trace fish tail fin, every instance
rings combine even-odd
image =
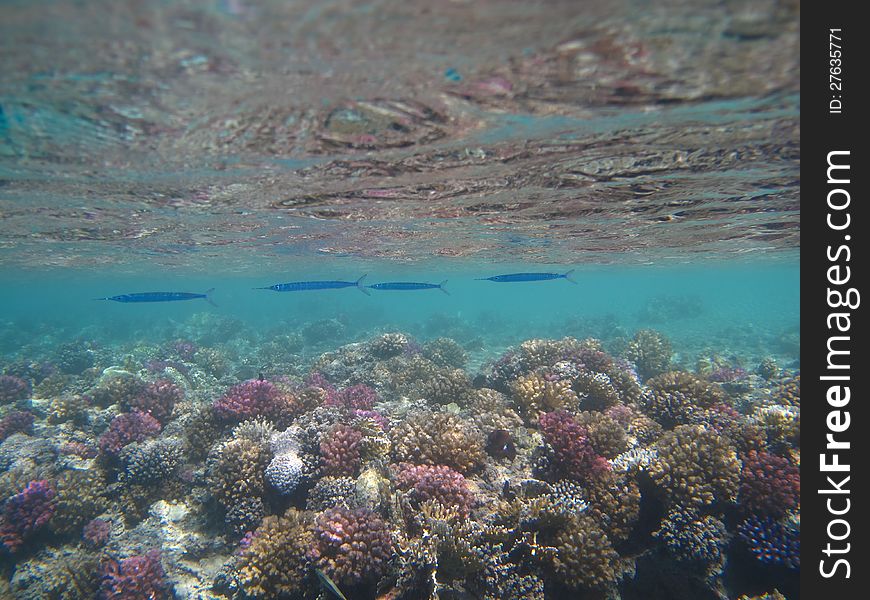
[[[570,276],[573,274],[574,270],[573,268],[562,275],[564,278],[573,284],[577,285],[577,282]]]
[[[371,294],[362,283],[363,281],[367,276],[367,274],[365,274],[359,278],[356,282],[357,289],[358,289],[363,293],[368,296],[372,295]]]
[[[204,292],[205,299],[208,303],[217,308],[218,306],[211,298],[210,296],[214,291],[215,288],[210,288]]]
[[[439,283],[438,287],[441,291],[449,296],[450,296],[450,294],[448,290],[447,290],[445,286],[447,282],[447,280],[443,280],[443,281]]]

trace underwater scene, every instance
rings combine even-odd
[[[0,599],[235,600],[797,600],[800,594],[800,111],[799,2],[790,0],[516,1],[38,0],[4,2],[0,31]]]

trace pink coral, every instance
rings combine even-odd
[[[753,513],[781,517],[788,511],[798,506],[800,502],[800,470],[786,459],[763,451],[759,452],[752,450],[743,459],[743,467],[741,473],[740,502],[742,507]]]
[[[123,413],[115,417],[111,422],[108,430],[102,434],[99,440],[99,447],[104,452],[116,455],[122,447],[134,442],[140,442],[160,432],[161,428],[159,421],[149,414],[138,411]]]
[[[101,572],[102,580],[100,588],[100,598],[107,600],[157,600],[171,597],[168,585],[165,579],[165,573],[160,560],[159,550],[153,549],[142,555],[131,556],[120,561],[111,559],[101,564]]]
[[[311,551],[311,557],[315,564],[337,583],[345,585],[354,585],[371,580],[384,573],[393,551],[392,537],[387,524],[372,511],[365,509],[352,510],[343,507],[326,510],[317,518],[314,532],[316,541]]]
[[[109,522],[103,519],[96,518],[87,523],[84,527],[82,536],[84,541],[87,546],[93,549],[99,548],[105,545],[109,537],[111,527]]]
[[[454,508],[462,517],[467,517],[474,503],[474,497],[464,476],[451,468],[443,465],[416,465],[409,463],[400,463],[396,468],[396,484],[399,489],[408,490],[410,498],[417,504],[431,500],[435,501],[448,508]]]
[[[360,466],[361,461],[360,452],[360,446],[363,436],[361,432],[347,425],[339,424],[332,428],[324,437],[320,445],[321,460],[324,471],[327,475],[340,476],[355,476]]]
[[[374,404],[378,399],[377,392],[369,386],[364,384],[358,384],[343,389],[332,396],[327,398],[324,404],[327,406],[337,406],[349,409],[367,410],[371,410]]]
[[[224,420],[238,422],[256,417],[277,418],[288,408],[288,397],[282,390],[267,380],[249,380],[233,386],[220,398],[213,403],[214,412]]]
[[[556,411],[548,413],[542,413],[538,419],[544,439],[553,450],[555,467],[565,477],[579,481],[583,481],[590,478],[598,478],[610,469],[608,462],[602,457],[597,455],[587,437],[587,430],[582,426],[568,413],[564,411]]]
[[[80,441],[70,441],[62,444],[59,448],[60,455],[72,455],[87,459],[97,457],[98,451],[95,447]]]
[[[182,400],[184,395],[181,389],[170,380],[159,380],[147,384],[144,390],[129,400],[128,408],[150,414],[161,423],[165,423],[171,414],[176,403]]]
[[[371,420],[380,427],[381,430],[386,431],[389,429],[389,422],[387,418],[380,413],[372,410],[365,410],[357,409],[353,411],[353,415],[357,417]]]
[[[28,382],[18,377],[11,375],[0,375],[0,404],[9,404],[27,398],[30,393],[30,386]]]
[[[23,490],[7,499],[0,517],[0,543],[10,552],[15,552],[30,536],[48,523],[55,512],[56,504],[56,491],[53,484],[46,480],[35,480],[29,482]]]

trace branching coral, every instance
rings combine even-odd
[[[357,384],[343,389],[328,397],[323,404],[326,406],[337,406],[352,410],[356,409],[361,410],[371,410],[378,399],[377,391],[365,384]]]
[[[255,598],[274,598],[295,595],[305,588],[309,569],[308,552],[314,541],[310,516],[291,507],[283,516],[266,516],[250,538],[249,545],[241,553],[237,570],[237,577],[246,595]]]
[[[229,507],[247,498],[260,497],[265,489],[265,470],[270,458],[269,450],[262,444],[246,438],[232,438],[213,450],[209,458],[209,477],[210,487],[215,498],[225,507]]]
[[[106,480],[104,472],[100,468],[93,467],[85,470],[77,469],[63,471],[57,481],[57,502],[55,514],[51,522],[51,529],[59,534],[71,534],[79,532],[84,525],[107,508],[108,504],[105,496]]]
[[[607,374],[600,372],[594,372],[581,368],[573,379],[572,389],[579,395],[581,407],[587,410],[601,411],[620,402],[620,393]]]
[[[0,544],[10,552],[16,552],[30,536],[47,525],[56,511],[56,492],[54,484],[46,480],[35,480],[28,483],[23,490],[7,499],[0,514]]]
[[[0,375],[0,405],[5,404],[10,404],[27,398],[31,390],[29,383],[22,378],[12,375]]]
[[[571,383],[568,379],[558,380],[551,380],[540,374],[536,373],[521,377],[515,381],[512,387],[512,398],[520,413],[530,423],[534,423],[540,413],[571,408],[575,408],[579,402],[576,394],[571,388]]]
[[[320,445],[320,452],[321,460],[325,474],[336,476],[346,475],[354,476],[358,473],[361,463],[360,445],[363,439],[363,433],[356,428],[343,424],[335,425],[330,431],[325,433]]]
[[[130,373],[122,371],[114,371],[102,378],[98,385],[89,391],[88,395],[96,406],[107,406],[113,404],[126,405],[144,391],[146,383],[138,377]]]
[[[656,445],[657,457],[650,469],[650,475],[672,501],[686,505],[709,505],[715,503],[732,503],[737,497],[741,465],[734,448],[727,439],[701,426],[683,425],[665,434]]]
[[[562,411],[541,414],[539,421],[544,440],[553,451],[553,465],[558,473],[565,477],[579,481],[601,477],[611,469],[604,458],[596,454],[589,440],[587,430],[578,423],[569,413]]]
[[[398,333],[387,333],[373,339],[369,343],[369,351],[372,356],[379,359],[387,359],[402,354],[409,342],[408,338],[404,334]]]
[[[350,509],[338,507],[326,511],[317,517],[314,532],[315,542],[310,554],[312,561],[337,583],[354,585],[377,578],[385,572],[393,551],[393,544],[391,532],[387,523],[374,513],[366,509]]]
[[[173,441],[165,440],[151,440],[146,442],[133,444],[126,447],[120,452],[120,457],[125,467],[121,477],[124,481],[141,485],[155,485],[161,483],[173,475],[181,460],[181,448],[179,444]]]
[[[124,408],[131,411],[136,410],[150,414],[160,422],[165,424],[172,413],[175,404],[183,399],[183,391],[170,380],[159,380],[158,381],[147,383],[141,393],[125,400]]]
[[[438,369],[427,378],[419,387],[418,394],[432,403],[443,405],[453,403],[464,406],[469,402],[473,394],[470,380],[464,371],[460,369]]]
[[[740,499],[741,508],[752,513],[770,515],[774,517],[781,517],[787,512],[799,506],[800,500],[800,470],[786,459],[763,451],[759,452],[753,450],[743,457],[743,466],[741,474]]]
[[[461,473],[466,474],[480,466],[485,459],[483,435],[474,426],[451,413],[423,411],[409,414],[405,420],[390,431],[393,458],[398,462],[410,462],[415,464],[444,465],[454,468]]]
[[[586,411],[576,415],[576,421],[587,430],[587,436],[596,453],[607,458],[613,458],[626,450],[628,446],[626,431],[618,422],[603,413]]]
[[[134,442],[140,442],[160,432],[161,426],[159,422],[149,414],[136,411],[131,413],[123,413],[115,417],[111,422],[109,428],[99,439],[99,446],[102,451],[109,454],[117,454],[125,446]]]
[[[416,507],[427,501],[434,501],[449,509],[455,510],[457,514],[462,517],[468,516],[474,503],[474,497],[463,475],[447,466],[415,465],[408,463],[400,463],[396,469],[396,484],[399,489],[407,491],[408,497]]]
[[[120,561],[109,559],[101,565],[101,573],[100,598],[107,600],[135,600],[139,599],[160,600],[171,598],[170,586],[166,581],[159,550],[153,549],[142,555],[131,556]]]
[[[606,534],[601,530],[593,518],[582,513],[570,518],[565,526],[559,529],[547,544],[556,549],[556,553],[549,562],[549,567],[557,581],[570,588],[605,588],[615,583],[618,576],[618,556]]]
[[[423,348],[423,356],[424,356],[440,367],[449,367],[458,369],[462,369],[467,361],[468,356],[464,349],[453,339],[441,337],[426,343]]]
[[[643,381],[667,371],[670,365],[673,351],[670,341],[662,334],[654,330],[648,329],[643,329],[636,332],[634,337],[628,344],[625,357],[636,365],[638,373]]]
[[[22,432],[26,433],[32,430],[34,419],[34,415],[28,411],[22,411],[14,410],[7,413],[0,421],[0,443],[14,433]]]
[[[655,376],[647,382],[650,392],[643,397],[642,404],[648,414],[666,427],[671,427],[677,424],[687,424],[692,418],[694,413],[711,407],[715,404],[724,402],[725,394],[718,384],[708,382],[688,372],[673,371]]]
[[[293,400],[292,396],[271,382],[264,380],[248,380],[233,386],[221,397],[214,401],[213,408],[217,416],[225,421],[238,422],[248,419],[262,417],[273,420],[291,412],[293,408]]]
[[[792,519],[776,519],[772,517],[763,517],[751,516],[738,526],[739,537],[745,542],[748,549],[760,562],[771,564],[780,564],[790,568],[800,568],[800,533],[799,522]]]
[[[728,534],[722,521],[710,515],[702,516],[695,512],[676,506],[668,512],[657,531],[652,534],[660,540],[668,551],[679,560],[699,563],[709,570],[717,569],[723,564],[725,550],[728,540]]]
[[[628,538],[640,515],[641,494],[638,485],[634,479],[630,477],[610,474],[590,481],[583,488],[585,497],[589,503],[588,514],[594,517],[598,521],[610,540],[615,543],[623,541]]]

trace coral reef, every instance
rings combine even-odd
[[[317,517],[314,530],[315,543],[310,554],[312,561],[338,584],[356,585],[376,578],[385,572],[393,552],[392,536],[388,524],[371,511],[364,509],[351,509],[337,507],[323,512]]]
[[[513,385],[513,399],[521,415],[530,423],[536,422],[540,413],[573,408],[577,406],[579,400],[576,394],[571,388],[571,383],[568,379],[558,380],[551,380],[542,375],[535,374],[518,378]]]
[[[128,411],[137,411],[148,413],[164,425],[172,413],[175,404],[183,399],[184,395],[182,390],[170,380],[159,380],[147,384],[142,392],[131,398],[125,400],[123,408]]]
[[[688,372],[674,371],[658,375],[646,381],[651,391],[642,398],[642,405],[649,415],[667,428],[690,422],[695,412],[711,407],[717,403],[722,403],[726,397],[724,391],[716,384],[705,381]]]
[[[421,411],[409,414],[404,421],[391,429],[392,455],[395,462],[410,462],[415,464],[446,465],[466,475],[480,466],[485,461],[484,442],[483,435],[474,427],[453,413]]]
[[[585,411],[576,415],[575,419],[580,426],[586,429],[588,439],[596,453],[610,459],[627,450],[628,446],[628,440],[626,432],[622,425],[612,418],[600,412],[593,412]]]
[[[673,507],[662,521],[660,528],[652,534],[661,541],[670,553],[679,560],[699,563],[707,570],[719,569],[722,565],[728,540],[726,528],[722,521],[710,515],[701,516],[693,511]]]
[[[652,329],[642,329],[637,332],[627,346],[625,354],[626,358],[636,365],[638,374],[643,381],[667,371],[670,366],[673,352],[671,342],[662,334]]]
[[[401,355],[405,350],[409,343],[408,339],[404,334],[398,333],[386,333],[374,339],[369,342],[369,351],[374,357],[382,360]]]
[[[31,432],[34,421],[34,415],[28,411],[13,410],[9,412],[0,419],[0,443],[14,433],[27,433]]]
[[[48,524],[54,514],[56,507],[56,491],[54,485],[46,480],[36,480],[28,483],[22,491],[6,499],[0,517],[0,543],[7,550],[14,553],[26,542],[28,538]]]
[[[165,579],[165,572],[161,562],[160,551],[153,549],[142,555],[135,555],[119,560],[109,559],[102,564],[100,569],[101,581],[99,592],[100,597],[109,600],[125,600],[146,599],[160,600],[170,598],[170,588]]]
[[[415,465],[407,463],[401,463],[396,468],[395,482],[398,488],[407,491],[408,498],[417,506],[428,501],[434,501],[449,509],[455,510],[460,517],[468,517],[474,504],[474,497],[463,475],[447,466]]]
[[[441,337],[424,344],[422,351],[422,355],[440,367],[448,367],[458,369],[464,368],[468,358],[467,354],[463,348],[453,339]]]
[[[664,434],[656,445],[657,455],[649,471],[654,481],[663,489],[670,501],[680,503],[685,506],[708,505],[715,503],[732,503],[736,501],[739,488],[741,465],[734,448],[725,438],[701,426],[684,425]]]
[[[0,375],[0,405],[5,404],[11,404],[28,397],[30,393],[30,384],[25,380],[19,377],[12,375]]]
[[[103,452],[116,455],[124,446],[136,442],[140,442],[160,432],[161,428],[159,421],[149,414],[136,411],[129,413],[123,413],[112,419],[108,430],[99,437],[99,447]]]
[[[313,532],[309,514],[291,508],[282,516],[270,516],[265,518],[250,538],[248,545],[241,551],[236,571],[236,576],[245,594],[254,598],[272,598],[295,595],[305,588],[309,571],[309,563],[308,552],[313,543]]]
[[[273,383],[265,380],[252,379],[232,386],[224,395],[214,401],[213,406],[214,411],[222,420],[230,422],[240,422],[244,420],[260,417],[274,420],[291,410],[292,397]]]
[[[556,550],[554,555],[544,560],[554,577],[562,584],[570,588],[601,589],[614,584],[619,574],[618,556],[606,534],[601,530],[593,518],[582,513],[569,518],[565,526],[559,529],[547,544]]]
[[[297,489],[304,476],[304,463],[295,452],[290,451],[275,455],[266,467],[265,476],[269,484],[279,493],[283,495],[290,495]]]
[[[800,470],[786,459],[764,451],[751,450],[742,460],[743,465],[741,473],[740,496],[741,509],[752,513],[772,516],[776,518],[784,516],[787,512],[798,507],[800,502]]]
[[[789,568],[798,568],[800,564],[800,548],[799,523],[795,523],[793,519],[782,519],[778,520],[772,517],[763,517],[751,516],[738,526],[739,537],[743,540],[749,550],[760,562],[783,565]]]
[[[343,389],[328,397],[323,404],[326,406],[337,406],[352,410],[371,410],[378,399],[377,391],[365,384],[358,384]]]
[[[324,474],[335,476],[356,476],[361,464],[360,445],[363,438],[362,432],[355,428],[344,424],[339,424],[326,433],[320,445],[320,453]]]
[[[604,458],[596,454],[589,440],[587,430],[578,423],[569,413],[562,411],[555,411],[550,413],[543,413],[539,418],[540,428],[545,441],[553,453],[552,461],[557,473],[561,476],[579,481],[601,477],[611,469]]]

